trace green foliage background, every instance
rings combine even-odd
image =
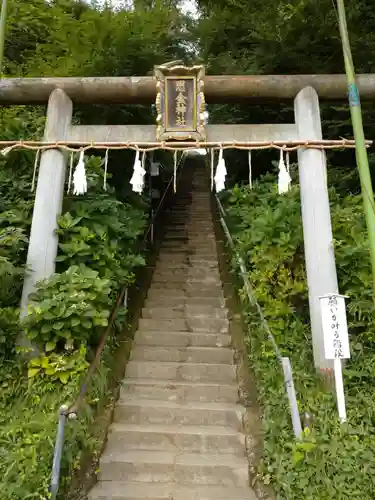
[[[295,185],[291,192],[283,196],[278,195],[276,178],[269,173],[258,181],[252,191],[247,186],[235,187],[225,195],[229,226],[239,252],[245,261],[254,292],[283,356],[291,358],[300,413],[308,412],[313,415],[313,426],[301,443],[296,443],[292,431],[281,369],[256,311],[248,304],[245,289],[240,290],[249,329],[249,359],[258,380],[260,397],[263,406],[265,439],[263,459],[258,476],[267,484],[271,483],[282,499],[344,499],[355,498],[372,499],[374,486],[373,455],[375,436],[373,397],[368,388],[374,384],[375,357],[373,347],[375,328],[375,316],[371,291],[370,268],[364,218],[361,208],[361,197],[354,195],[340,195],[333,186],[330,190],[333,230],[335,237],[335,253],[341,293],[349,295],[348,316],[352,356],[345,369],[345,384],[347,396],[348,424],[339,425],[334,397],[323,387],[314,372],[311,339],[308,321],[308,300],[304,261],[299,188]],[[235,260],[232,268],[237,271]]]

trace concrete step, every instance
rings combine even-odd
[[[208,316],[214,319],[228,319],[228,309],[224,307],[219,307],[206,304],[198,304],[186,303],[185,308],[186,316],[191,318],[196,317],[196,318]]]
[[[176,274],[178,271],[185,272],[191,272],[198,273],[204,271],[219,272],[219,267],[217,262],[213,261],[208,261],[205,263],[199,263],[195,261],[194,263],[190,263],[188,258],[187,262],[171,263],[167,261],[162,262],[158,259],[156,263],[155,273],[159,273],[165,271],[170,271]]]
[[[178,231],[166,231],[164,235],[164,240],[167,241],[188,241],[189,239],[189,232],[185,230],[180,230]]]
[[[175,482],[181,485],[213,485],[243,487],[248,487],[248,464],[246,459],[230,455],[207,455],[184,453],[171,453],[159,451],[152,452],[148,451],[120,451],[116,449],[105,451],[100,461],[99,480],[108,481],[124,481],[147,483],[170,483]]]
[[[219,318],[219,319],[211,317],[204,316],[186,317],[187,328],[192,332],[204,332],[208,331],[210,332],[225,333],[229,333],[229,323],[228,319]]]
[[[208,264],[207,266],[195,265],[187,263],[178,263],[158,262],[154,271],[153,276],[155,278],[160,279],[166,276],[177,276],[185,278],[189,278],[194,281],[202,281],[207,277],[208,279],[213,278],[217,280],[221,279],[220,278],[219,267],[212,264]]]
[[[135,342],[137,345],[186,347],[190,346],[213,347],[229,347],[231,344],[231,337],[229,334],[225,334],[206,332],[195,333],[191,332],[155,331],[150,330],[148,331],[138,331],[135,336]]]
[[[181,254],[181,255],[189,253],[190,250],[184,245],[180,244],[176,245],[170,242],[166,242],[161,244],[161,251],[162,253],[165,249],[168,253],[173,254]]]
[[[119,399],[114,411],[114,422],[141,425],[163,425],[194,426],[228,426],[237,431],[242,431],[242,421],[245,411],[242,406],[223,403],[195,402],[181,402],[157,400],[150,400],[134,398]]]
[[[228,333],[229,329],[229,323],[227,319],[217,319],[209,317],[191,317],[187,318],[177,318],[165,319],[143,318],[139,319],[138,324],[139,330],[144,331],[150,330],[153,331],[164,331],[197,332]]]
[[[173,380],[137,379],[124,379],[122,383],[121,392],[121,398],[126,400],[132,397],[139,399],[147,399],[180,402],[209,402],[237,404],[239,396],[237,383],[219,383],[197,382]]]
[[[200,285],[199,287],[199,282],[193,283],[187,283],[183,285],[179,285],[175,284],[175,286],[165,287],[162,282],[152,282],[152,283],[147,296],[150,297],[160,296],[162,294],[166,296],[168,295],[170,296],[201,297],[222,298],[224,297],[222,288],[221,284],[205,285]]]
[[[210,268],[204,269],[202,267],[198,268],[191,266],[190,269],[179,269],[157,269],[153,275],[153,280],[156,282],[164,282],[166,283],[171,282],[188,281],[192,285],[204,284],[205,285],[214,283],[216,285],[221,286],[221,279],[218,270]]]
[[[246,448],[245,435],[236,431],[231,428],[219,426],[209,426],[197,427],[193,426],[155,425],[146,426],[134,424],[112,424],[108,436],[108,446],[111,448],[116,446],[120,449],[125,450],[140,450],[195,453],[222,454],[231,454],[240,457],[244,457]]]
[[[153,331],[178,331],[185,332],[189,331],[189,329],[185,318],[159,319],[141,318],[138,322],[138,326],[139,330],[144,331],[150,330]],[[210,331],[209,329],[206,331]]]
[[[186,252],[191,252],[212,253],[217,251],[216,243],[204,242],[194,242],[190,241],[186,242],[181,240],[173,239],[175,240],[168,240],[164,241],[161,245],[161,251],[167,250],[171,252],[175,252],[179,253]]]
[[[89,495],[87,500],[258,500],[252,489],[248,488],[225,487],[209,486],[182,486],[175,483],[167,484],[149,484],[122,482],[115,482],[99,481]]]
[[[236,381],[236,366],[231,364],[196,363],[192,363],[145,361],[131,361],[127,364],[126,371],[126,377],[131,378],[178,380],[207,382],[224,383],[232,382]]]
[[[131,356],[131,360],[136,361],[150,361],[173,362],[199,363],[226,364],[233,364],[233,350],[229,348],[205,347],[187,347],[179,348],[175,347],[149,346],[135,346],[132,351]]]
[[[164,264],[172,264],[176,265],[183,264],[189,264],[189,255],[179,254],[162,253],[158,255],[157,265]]]
[[[172,306],[154,307],[144,307],[142,310],[142,318],[158,318],[160,319],[165,318],[180,318],[180,319],[185,317],[185,305],[181,302],[176,302],[178,303]]]
[[[186,273],[187,274],[182,273],[179,275],[171,273],[164,272],[162,273],[154,273],[152,280],[152,286],[170,288],[174,288],[182,286],[191,288],[203,286],[204,287],[211,287],[215,286],[220,290],[222,286],[221,278],[217,276],[212,276],[208,274],[200,279],[198,278],[192,277]]]
[[[216,266],[218,266],[218,261],[217,257],[213,257],[211,256],[207,257],[197,256],[193,255],[195,256],[189,256],[188,260],[189,264],[195,266],[199,267],[204,266],[206,265],[211,267]]]
[[[217,307],[213,307],[209,305],[186,305],[182,303],[169,307],[165,306],[151,307],[144,307],[142,310],[142,318],[151,318],[155,319],[170,318],[207,317],[219,319],[226,319],[228,315],[227,309]]]
[[[215,308],[221,308],[225,307],[226,301],[222,294],[218,297],[189,297],[185,295],[180,295],[172,294],[165,296],[158,293],[152,293],[147,296],[145,304],[146,307],[173,307],[181,305],[189,306],[200,305],[205,306],[209,306]]]

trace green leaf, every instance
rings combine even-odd
[[[59,330],[60,330],[64,327],[64,323],[61,321],[59,321],[53,324],[53,329],[58,331]]]
[[[58,375],[59,380],[64,384],[64,385],[68,383],[69,379],[69,373],[67,372],[60,372]]]
[[[46,342],[45,348],[46,352],[48,352],[53,351],[56,347],[56,342],[51,341],[47,343]]]
[[[40,368],[29,368],[28,371],[28,378],[32,378],[36,376],[40,371]]]
[[[52,325],[48,324],[44,324],[41,329],[41,333],[49,333],[52,329]]]
[[[75,327],[79,325],[80,325],[80,319],[75,317],[73,318],[71,318],[70,322],[72,327],[74,328]]]

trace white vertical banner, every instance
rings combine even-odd
[[[347,324],[345,300],[347,297],[337,294],[330,294],[320,297],[319,296],[321,311],[323,332],[324,336],[324,349],[326,359],[334,361],[334,372],[338,411],[341,422],[346,422],[346,414],[345,399],[342,370],[341,360],[350,358],[350,354],[349,337]]]

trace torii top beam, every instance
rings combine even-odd
[[[156,80],[152,77],[68,77],[66,78],[12,78],[0,80],[0,104],[4,105],[19,104],[43,104],[47,102],[52,91],[57,88],[63,89],[68,96],[76,103],[89,104],[114,103],[126,104],[130,103],[143,104],[150,104],[155,102],[156,92]],[[347,98],[347,80],[345,75],[334,75],[245,75],[206,76],[204,80],[206,102],[211,103],[236,102],[262,100],[285,100],[294,99],[300,90],[308,86],[315,88],[321,100],[342,100]],[[357,82],[362,100],[375,99],[375,74],[362,74],[357,76]]]

